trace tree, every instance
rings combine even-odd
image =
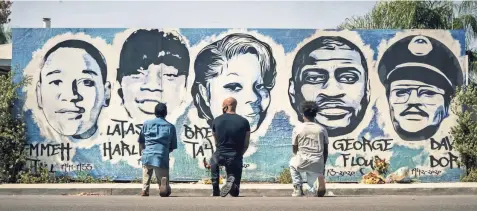
[[[11,15],[11,9],[10,9],[13,3],[13,2],[6,0],[2,0],[4,1],[0,1],[0,24],[6,24],[10,22],[9,16]]]
[[[448,1],[379,1],[367,15],[348,18],[337,28],[350,30],[357,29],[413,29],[422,28],[447,29],[451,24],[451,20],[453,9],[452,2]]]
[[[16,74],[15,71],[11,71],[6,75],[1,75],[0,78],[0,151],[0,181],[13,182],[18,179],[18,175],[25,161],[25,158],[23,154],[23,149],[26,142],[25,124],[21,114],[15,115],[13,113],[13,108],[15,104],[19,100],[18,91],[24,86],[30,83],[30,78],[22,78],[20,82],[15,83],[14,80]]]
[[[10,21],[9,17],[11,14],[11,7],[13,3],[12,1],[4,0],[0,0],[0,44],[4,44],[9,42],[11,39],[11,31],[5,28],[5,24],[9,23]]]
[[[461,161],[466,168],[466,173],[463,178],[463,181],[472,181],[477,182],[477,113],[474,111],[477,111],[477,84],[471,84],[467,86],[458,88],[455,95],[452,110],[458,117],[456,125],[451,128],[451,134],[453,138],[453,147],[459,152]]]
[[[337,28],[341,29],[347,29],[351,30],[358,29],[448,29],[464,29],[469,33],[467,37],[477,36],[477,3],[473,1],[464,1],[460,3],[456,3],[451,1],[381,1],[376,4],[370,12],[362,16],[348,18]]]

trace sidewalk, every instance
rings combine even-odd
[[[378,185],[356,184],[346,184],[332,183],[327,185],[327,196],[334,196],[374,195],[477,195],[477,183],[428,183],[406,184],[386,184]],[[73,183],[69,184],[0,184],[0,195],[75,195],[83,193],[105,195],[138,195],[141,190],[141,184],[121,183],[97,184],[86,184]],[[292,189],[291,184],[243,184],[241,187],[241,196],[267,197],[290,196]],[[195,184],[182,184],[171,184],[173,192],[172,196],[210,196],[211,192],[211,185]],[[151,195],[158,195],[158,186],[151,184]]]

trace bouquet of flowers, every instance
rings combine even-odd
[[[375,156],[374,161],[374,171],[370,172],[369,173],[364,175],[361,182],[365,184],[385,184],[386,180],[384,176],[387,174],[390,164],[385,159],[381,159],[377,156]]]
[[[375,170],[380,174],[382,175],[386,175],[388,172],[389,164],[390,166],[389,162],[386,162],[386,159],[380,159],[379,157],[375,156],[374,163]]]

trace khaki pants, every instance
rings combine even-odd
[[[161,178],[164,177],[168,178],[169,180],[169,169],[165,169],[157,167],[147,165],[143,165],[143,186],[142,190],[148,193],[149,192],[150,184],[153,172],[156,176],[157,181],[160,188],[161,182]]]

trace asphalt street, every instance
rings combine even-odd
[[[151,196],[146,198],[137,196],[0,196],[0,210],[4,211],[56,211],[60,210],[79,211],[113,211],[157,210],[166,211],[170,210],[179,211],[196,211],[200,210],[213,211],[244,211],[257,210],[261,211],[320,210],[340,211],[359,210],[364,210],[369,211],[376,210],[391,211],[395,210],[416,211],[425,211],[454,210],[464,211],[477,210],[477,196],[464,196],[382,196],[366,197],[362,196],[340,197],[308,198],[276,197],[240,197],[236,198],[228,197],[224,198],[210,197],[179,197],[161,198],[157,196]]]

